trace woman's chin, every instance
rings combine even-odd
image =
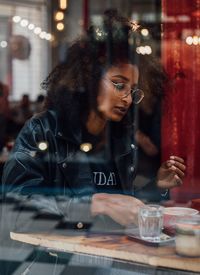
[[[115,122],[120,122],[123,118],[125,116],[113,115],[111,116],[110,116],[109,120]]]
[[[111,112],[113,113],[102,114],[102,116],[105,120],[110,121],[119,122],[123,119],[124,115],[125,114],[120,114],[115,112]]]

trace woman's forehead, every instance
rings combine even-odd
[[[112,77],[123,76],[129,79],[130,80],[134,78],[134,79],[139,77],[139,71],[137,65],[126,63],[119,63],[121,64],[114,65],[109,68],[106,72],[106,76],[107,75]]]

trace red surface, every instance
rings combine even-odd
[[[193,199],[191,202],[191,207],[199,211],[200,213],[200,198],[196,199]]]
[[[198,16],[200,9],[200,0],[195,0],[191,1],[185,0],[174,0],[172,6],[172,1],[162,0],[162,9],[164,15],[170,16],[175,22],[163,22],[162,58],[163,63],[172,81],[166,89],[166,97],[163,104],[162,131],[162,159],[165,160],[171,155],[178,155],[184,158],[186,162],[187,168],[186,176],[183,185],[179,188],[174,188],[171,192],[171,198],[178,202],[186,202],[193,198],[200,198],[200,44],[190,46],[186,44],[185,39],[188,35],[194,36],[197,32],[200,37],[200,17]],[[188,16],[189,22],[180,22],[180,15]]]

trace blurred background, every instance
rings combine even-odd
[[[140,114],[138,123],[139,131],[137,136],[138,146],[138,175],[133,184],[141,197],[154,193],[151,184],[149,191],[145,194],[139,189],[153,180],[160,163],[176,153],[185,159],[187,167],[186,176],[182,188],[174,188],[170,195],[171,200],[188,205],[191,199],[200,198],[200,123],[200,113],[199,109],[200,95],[200,0],[61,0],[0,0],[0,177],[4,165],[9,155],[17,135],[27,120],[33,115],[44,110],[45,92],[40,87],[41,83],[56,64],[63,61],[69,45],[77,36],[83,34],[91,22],[96,26],[96,35],[101,37],[101,27],[103,23],[103,12],[107,9],[118,9],[121,13],[140,25],[140,37],[136,50],[138,55],[154,56],[160,60],[171,80],[163,92],[164,96],[162,101],[155,100],[156,90],[145,94],[145,98],[139,109]],[[27,266],[32,265],[37,253],[31,247],[19,247],[11,241],[6,230],[1,236],[0,263],[0,275],[11,274],[27,274]],[[32,208],[23,213],[24,221],[28,219],[36,221],[35,228],[42,230],[46,225],[51,233],[57,227],[58,220],[37,219],[34,208]],[[44,256],[41,252],[40,262],[34,264],[29,274],[52,274],[53,266],[56,260],[49,256]],[[93,274],[95,269],[85,271],[83,264],[79,273],[75,267],[65,270],[66,261],[61,261],[55,274]],[[9,203],[10,212],[15,211],[18,202],[17,199]],[[77,260],[71,260],[72,255],[68,255],[68,261],[77,266]],[[7,221],[5,216],[2,220],[5,225]],[[142,274],[137,272],[132,274]]]
[[[144,30],[144,41],[156,51],[160,53],[160,13],[161,5],[160,1],[155,0],[137,1],[120,0],[110,1],[105,0],[101,1],[77,0],[78,1],[62,0],[55,0],[51,1],[39,0],[28,0],[4,1],[0,0],[0,55],[1,59],[0,68],[0,81],[8,85],[9,91],[9,99],[13,101],[19,101],[24,93],[28,94],[31,101],[35,100],[40,92],[39,87],[41,81],[45,78],[47,74],[57,63],[63,59],[69,43],[85,30],[91,21],[97,26],[102,24],[104,10],[110,8],[115,8],[120,10],[122,14],[126,15],[138,21],[142,24],[148,23],[152,27],[154,27],[153,33],[149,34],[148,30]],[[149,55],[151,50],[148,47]]]
[[[107,9],[118,9],[121,13],[140,25],[140,39],[136,50],[138,55],[151,55],[160,59],[170,78],[170,84],[163,92],[165,96],[163,101],[154,104],[152,98],[153,92],[145,95],[145,99],[140,107],[141,115],[139,119],[139,129],[143,134],[138,136],[139,151],[139,179],[135,181],[138,186],[155,177],[156,171],[162,161],[175,154],[181,155],[185,159],[187,166],[187,174],[183,187],[172,191],[171,196],[174,200],[186,202],[192,198],[200,196],[200,174],[199,170],[200,156],[200,146],[198,141],[200,137],[200,128],[198,122],[200,118],[199,109],[200,98],[199,94],[200,72],[200,0],[176,0],[172,1],[162,0],[103,0],[99,1],[79,0],[54,0],[50,1],[40,0],[0,0],[0,123],[1,127],[0,136],[0,154],[1,171],[16,137],[19,131],[26,121],[34,114],[43,110],[45,98],[45,92],[40,88],[40,84],[56,64],[63,61],[69,45],[77,36],[84,33],[90,23],[96,26],[96,34],[99,38],[102,34],[100,30],[103,23],[103,12]]]
[[[0,0],[0,71],[1,93],[0,97],[1,129],[0,148],[1,152],[1,173],[5,162],[14,143],[15,138],[27,119],[28,119],[34,114],[43,110],[45,97],[45,92],[40,88],[40,84],[56,64],[64,60],[69,44],[80,35],[83,34],[91,23],[96,27],[96,35],[100,37],[103,24],[103,14],[106,9],[117,9],[120,13],[141,25],[141,37],[137,49],[137,54],[148,55],[152,54],[160,58],[161,54],[161,1],[155,0],[136,1],[106,0],[100,1],[78,0],[74,1],[70,0],[54,0],[50,1],[40,0],[28,0],[4,1]],[[140,186],[144,176],[152,178],[160,162],[160,150],[158,150],[153,164],[137,183]],[[160,141],[160,124],[158,126],[158,138]],[[157,112],[156,115],[161,116]]]

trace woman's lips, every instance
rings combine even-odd
[[[114,112],[120,115],[125,115],[127,111],[127,108],[118,106],[114,107]]]

